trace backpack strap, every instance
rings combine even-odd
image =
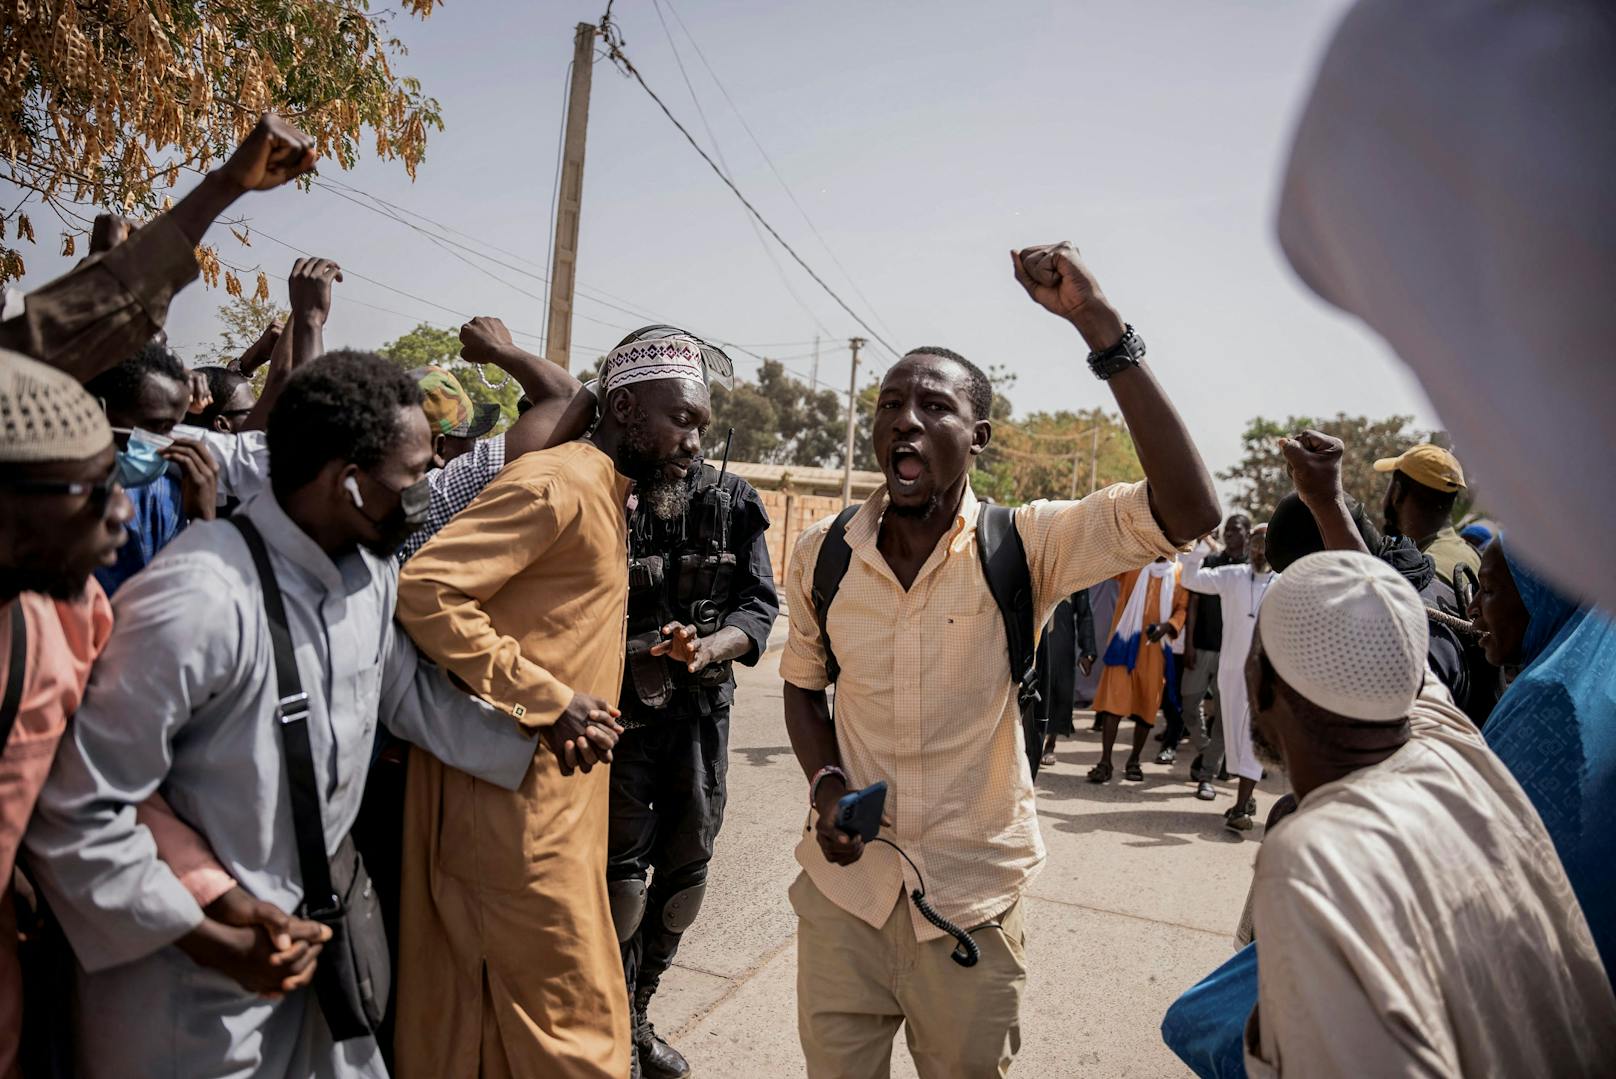
[[[3,753],[19,713],[20,703],[26,677],[27,628],[21,595],[14,598],[10,606],[10,642],[7,681],[0,703],[0,755]]]
[[[278,699],[275,712],[281,732],[295,838],[304,893],[304,917],[315,918],[342,910],[342,904],[333,887],[325,839],[319,785],[308,729],[308,694],[302,689],[287,614],[265,541],[252,521],[242,514],[228,518],[244,539],[259,578],[270,635]]]
[[[1033,608],[1033,587],[1022,540],[1015,526],[1013,508],[996,504],[982,505],[977,524],[978,550],[987,584],[1004,621],[1008,648],[1009,669],[1018,686],[1018,697],[1023,707],[1038,696],[1035,673],[1035,632]]]
[[[828,631],[828,614],[829,608],[850,565],[851,549],[845,537],[847,525],[861,504],[852,504],[842,510],[829,526],[815,562],[811,596],[814,606],[825,657],[827,677],[832,684],[838,681],[840,668],[834,654]]]
[[[1047,718],[1039,717],[1041,696],[1038,686],[1032,583],[1024,546],[1014,522],[1014,509],[994,504],[981,506],[977,524],[977,544],[985,578],[1004,622],[1010,674],[1017,685],[1017,696],[1024,736],[1024,746],[1033,777],[1037,774]]]

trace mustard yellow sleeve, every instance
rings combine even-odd
[[[531,729],[550,726],[574,696],[572,689],[522,654],[518,640],[500,633],[481,605],[500,591],[512,578],[545,555],[578,508],[561,492],[564,485],[549,481],[536,485],[525,478],[511,478],[500,476],[405,563],[399,577],[397,617],[421,651],[461,680],[470,691]]]
[[[1015,520],[1025,548],[1037,603],[1040,626],[1061,599],[1110,577],[1145,566],[1159,556],[1173,556],[1177,549],[1165,538],[1150,509],[1146,482],[1112,485],[1079,501],[1036,501],[1017,509]]]

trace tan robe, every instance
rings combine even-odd
[[[565,777],[541,740],[520,790],[508,792],[448,767],[420,749],[412,750],[407,790],[396,1053],[400,1079],[521,1076],[621,1078],[629,1073],[629,1018],[622,968],[606,890],[609,778],[606,766]],[[520,457],[403,566],[397,614],[422,651],[458,676],[474,692],[534,730],[552,723],[577,690],[616,702],[623,673],[627,587],[625,484],[606,455],[586,441]]]

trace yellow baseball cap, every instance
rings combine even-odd
[[[1452,493],[1466,487],[1463,471],[1457,458],[1448,450],[1433,444],[1425,443],[1413,447],[1397,457],[1376,460],[1374,470],[1382,473],[1401,472],[1421,485],[1441,492]]]

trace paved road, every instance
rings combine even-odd
[[[1029,981],[1023,1011],[1023,1042],[1015,1073],[1047,1077],[1177,1076],[1190,1074],[1162,1044],[1158,1032],[1161,1016],[1176,995],[1229,955],[1262,827],[1242,838],[1223,829],[1220,814],[1234,796],[1228,787],[1214,804],[1195,801],[1185,762],[1172,769],[1147,763],[1145,783],[1091,786],[1082,777],[1098,755],[1098,735],[1085,731],[1058,749],[1059,763],[1039,776],[1038,810],[1050,859],[1028,894]],[[795,1021],[795,919],[785,892],[797,871],[792,852],[805,818],[804,784],[784,731],[776,653],[742,675],[733,719],[729,805],[704,907],[653,1005],[653,1021],[690,1059],[700,1079],[803,1076]],[[894,1054],[894,1076],[915,1074],[901,1040]],[[1282,788],[1271,780],[1259,794],[1259,820]]]

